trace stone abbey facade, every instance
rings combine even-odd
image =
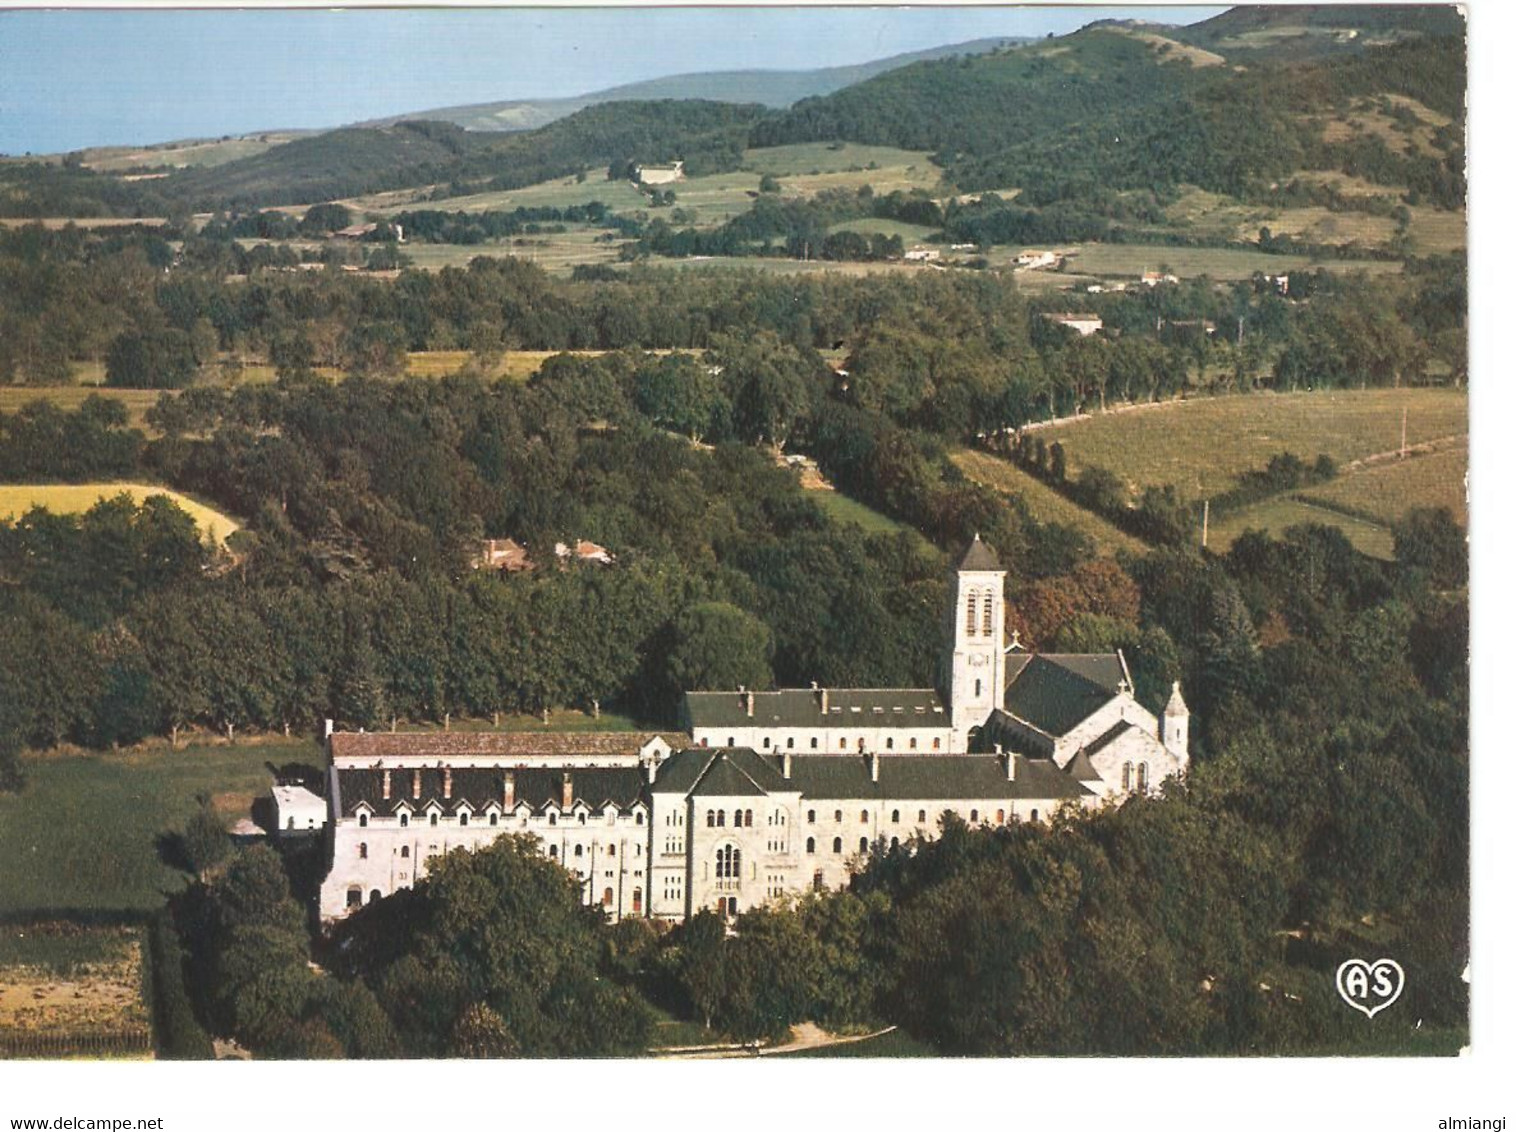
[[[1161,718],[1138,704],[1122,654],[1036,654],[1004,641],[1004,569],[977,537],[958,565],[938,689],[797,689],[688,693],[680,733],[519,733],[333,734],[327,776],[329,870],[320,895],[320,914],[328,921],[417,881],[431,856],[484,845],[505,832],[534,834],[544,853],[580,877],[585,899],[614,918],[643,915],[678,921],[704,907],[734,914],[778,896],[840,885],[871,851],[934,835],[949,811],[975,826],[1046,820],[1065,805],[1086,808],[1158,787],[1188,766],[1188,712],[1177,684]]]

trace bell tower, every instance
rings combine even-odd
[[[948,643],[943,666],[953,736],[952,747],[955,752],[967,751],[970,730],[982,726],[994,710],[1003,706],[1005,681],[1004,616],[1004,584],[1006,573],[995,554],[977,535],[957,566]]]

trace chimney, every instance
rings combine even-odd
[[[1005,759],[1005,768],[1007,781],[1015,781],[1016,775],[1015,752],[1004,752],[1001,744],[996,743],[994,747],[996,755]]]
[[[386,800],[391,799],[392,787],[392,772],[388,769],[384,769],[382,776],[382,798]]]
[[[871,782],[877,783],[879,780],[879,755],[875,752],[871,752],[866,756],[868,761]]]
[[[788,782],[792,777],[792,753],[787,749],[783,755],[782,771],[783,777]]]
[[[829,693],[828,689],[819,687],[817,683],[813,681],[812,688],[817,690],[819,698],[819,708],[822,715],[827,715],[829,708]]]
[[[419,767],[412,771],[412,795],[413,799],[420,799],[422,790],[422,771]]]
[[[443,794],[444,798],[452,798],[453,773],[451,766],[444,769],[443,784]]]
[[[749,718],[753,718],[755,711],[755,697],[752,691],[746,692],[746,713]]]
[[[515,810],[515,792],[516,783],[514,772],[509,770],[504,773],[503,784],[503,796],[502,805],[507,812]]]
[[[323,739],[330,739],[334,732],[334,721],[330,718],[326,718],[323,723]]]
[[[562,796],[562,809],[567,810],[572,806],[574,797],[573,786],[573,775],[566,771],[563,775]]]

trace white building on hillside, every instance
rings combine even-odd
[[[705,907],[733,914],[783,895],[842,885],[870,854],[935,835],[948,812],[980,827],[1047,820],[1063,806],[1086,808],[1155,789],[1188,766],[1188,711],[1176,684],[1161,718],[1139,704],[1122,654],[1037,655],[1005,641],[1004,569],[990,548],[976,538],[958,564],[937,689],[799,689],[688,693],[683,712],[689,736],[644,733],[530,734],[479,733],[332,734],[328,783],[330,870],[321,888],[320,912],[328,921],[418,881],[432,858],[456,848],[475,849],[508,832],[533,834],[544,853],[580,878],[584,902],[615,918],[648,915],[677,920]]]

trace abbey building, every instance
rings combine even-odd
[[[329,869],[319,897],[322,918],[333,919],[424,877],[427,859],[455,848],[477,848],[505,832],[526,833],[582,882],[584,899],[614,918],[645,915],[677,921],[704,907],[732,914],[784,895],[844,884],[868,854],[934,835],[948,812],[976,826],[1045,821],[1064,806],[1087,808],[1159,785],[1188,766],[1188,711],[1176,684],[1161,718],[1138,704],[1122,654],[1034,654],[1004,639],[1004,571],[992,551],[977,538],[957,566],[937,689],[794,689],[687,693],[680,733],[558,734],[493,733],[333,734],[327,778]]]

